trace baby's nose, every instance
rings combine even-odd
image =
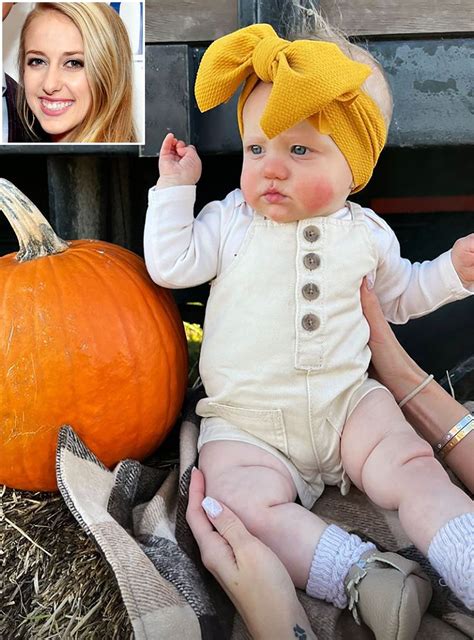
[[[288,174],[288,169],[286,164],[281,158],[275,157],[265,157],[264,172],[264,176],[269,179],[279,179],[281,180],[287,178]]]

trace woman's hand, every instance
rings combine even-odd
[[[265,545],[252,535],[248,531],[240,520],[230,509],[210,498],[203,500],[205,492],[203,474],[196,468],[192,474],[189,492],[189,502],[187,512],[187,521],[197,541],[205,567],[212,573],[237,608],[254,639],[288,640],[294,638],[314,638],[305,613],[296,596],[295,588],[287,571],[275,554]]]
[[[368,289],[365,279],[361,287],[361,297],[362,309],[370,327],[369,347],[372,353],[372,375],[390,390],[398,402],[417,387],[427,377],[426,373],[416,364],[399,343],[384,317],[378,300],[374,292]],[[433,380],[404,405],[402,410],[409,423],[432,445],[441,440],[445,435],[468,411]],[[471,432],[446,455],[446,462],[470,491],[474,493],[474,469],[472,463],[474,453],[474,432]]]
[[[183,141],[176,138],[173,133],[168,133],[164,139],[160,150],[159,163],[159,171],[160,175],[157,184],[157,188],[164,188],[173,186],[192,185],[196,184],[201,176],[202,166],[201,161],[193,145],[186,145]]]
[[[372,353],[371,368],[371,375],[389,388],[398,402],[417,386],[426,377],[426,373],[416,364],[399,343],[383,314],[379,301],[373,290],[368,288],[366,279],[364,279],[360,290],[362,310],[369,325],[370,330],[369,347]]]

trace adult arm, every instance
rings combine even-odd
[[[379,302],[373,290],[369,290],[365,282],[361,288],[361,299],[363,311],[370,327],[370,337],[369,344],[372,354],[373,375],[391,391],[398,403],[421,383],[428,376],[406,352],[400,344],[385,319]],[[462,418],[468,414],[468,410],[459,403],[439,385],[433,380],[402,407],[402,411],[410,424],[432,445],[440,441],[445,434]],[[474,493],[474,431],[472,431],[446,455],[445,461],[470,491]]]
[[[189,502],[187,512],[187,520],[200,549],[202,559],[205,566],[215,577],[234,604],[255,640],[288,640],[305,637],[309,640],[316,640],[305,612],[297,598],[295,588],[287,571],[279,559],[266,545],[250,534],[238,517],[224,505],[208,498],[203,502],[205,491],[203,474],[195,468],[192,473],[189,494]]]

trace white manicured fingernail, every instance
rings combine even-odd
[[[202,507],[211,518],[215,518],[222,513],[222,508],[220,504],[214,499],[210,497],[205,497],[201,504]]]
[[[371,290],[374,286],[374,278],[373,274],[369,273],[366,277],[368,289]]]

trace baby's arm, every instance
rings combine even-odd
[[[379,257],[374,289],[381,304],[385,316],[390,322],[399,324],[406,323],[409,319],[423,316],[450,302],[462,299],[474,293],[474,286],[467,287],[458,274],[455,264],[454,250],[445,252],[433,260],[413,263],[400,256],[400,246],[392,229],[380,218],[370,211],[366,209]]]
[[[213,279],[216,275],[220,239],[221,203],[215,202],[206,206],[195,221],[194,219],[195,185],[201,174],[201,162],[195,148],[176,139],[171,132],[164,139],[160,153],[159,164],[160,176],[155,187],[149,191],[149,204],[146,216],[144,236],[144,253],[146,265],[150,275],[157,284],[170,288],[184,288],[198,285]]]

